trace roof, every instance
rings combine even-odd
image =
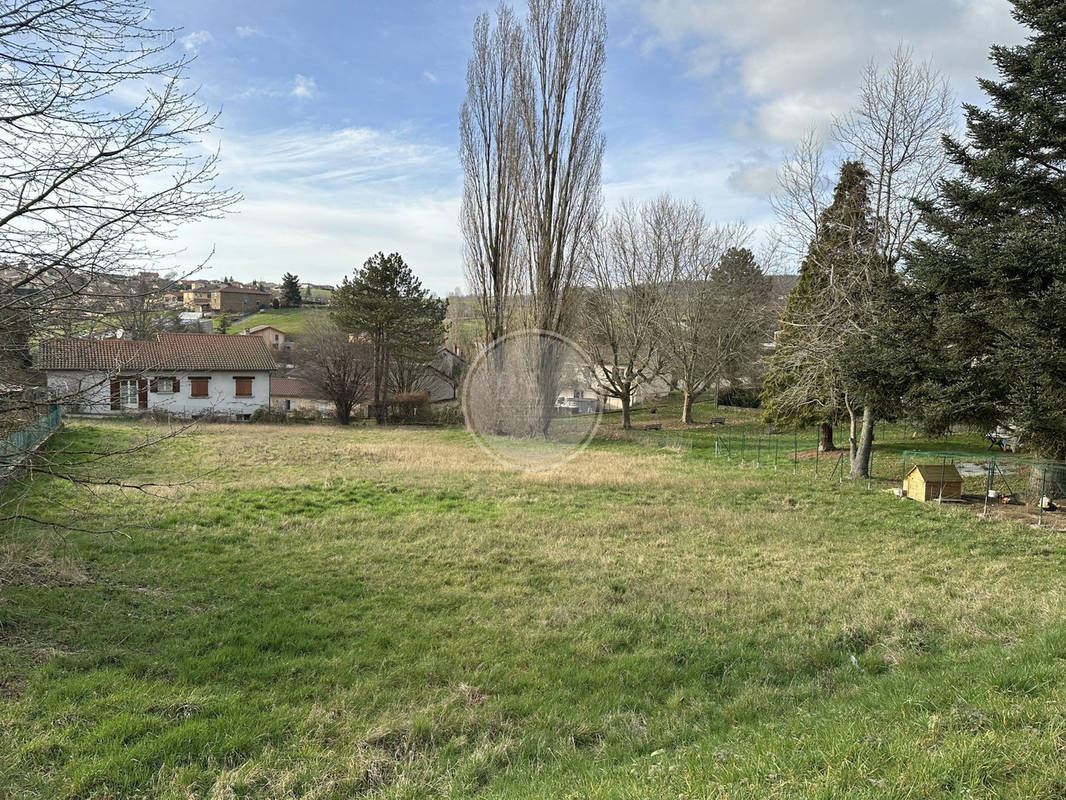
[[[926,483],[935,483],[962,482],[962,476],[953,465],[948,465],[944,466],[938,464],[934,465],[915,465],[908,473],[909,478],[916,470]]]
[[[285,397],[318,400],[322,399],[323,393],[305,380],[297,378],[284,378],[272,377],[270,381],[270,397]]]
[[[211,292],[230,293],[253,294],[258,294],[269,295],[269,292],[259,289],[250,287],[224,286],[207,290]]]
[[[285,331],[273,325],[259,325],[244,330],[242,334],[253,334],[265,330],[274,330],[285,335]]]
[[[276,364],[271,351],[261,337],[243,337],[218,334],[186,333],[160,333],[156,340],[95,339],[58,339],[42,342],[37,357],[37,368],[41,370],[80,370],[113,372],[119,370],[153,371],[166,370],[242,371],[263,371],[276,369]]]

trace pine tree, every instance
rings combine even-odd
[[[1066,459],[1066,5],[1060,0],[1013,0],[1015,18],[1031,30],[1025,44],[1013,47],[995,46],[990,53],[1000,79],[979,81],[990,102],[986,108],[965,105],[967,142],[945,139],[945,147],[959,174],[942,185],[940,198],[922,207],[927,235],[909,253],[905,296],[897,302],[897,318],[910,316],[923,343],[920,352],[904,351],[924,377],[909,390],[909,403],[935,428],[962,421],[990,428],[1011,423],[1043,459]]]
[[[302,296],[300,288],[298,276],[290,273],[285,273],[282,280],[281,291],[281,305],[288,307],[299,307],[302,303]]]
[[[848,161],[843,164],[832,202],[820,215],[818,228],[800,269],[798,282],[790,294],[779,326],[764,382],[763,401],[767,422],[796,426],[816,424],[821,428],[821,449],[834,450],[832,426],[849,405],[844,380],[844,357],[857,323],[856,315],[864,313],[869,294],[869,260],[876,251],[869,199],[870,175],[860,162]]]
[[[380,252],[366,261],[362,269],[356,272],[351,281],[347,277],[331,298],[332,316],[341,327],[350,333],[367,337],[373,347],[373,399],[375,414],[379,423],[384,421],[384,408],[391,365],[396,360],[429,360],[443,341],[447,302],[431,295],[398,253],[387,255]]]
[[[218,333],[223,334],[227,334],[231,326],[231,322],[228,312],[223,311],[216,320],[215,326]]]

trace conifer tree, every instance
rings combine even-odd
[[[844,162],[831,204],[820,214],[817,229],[800,269],[799,281],[790,294],[779,326],[764,383],[763,402],[768,422],[796,426],[816,424],[821,427],[821,450],[835,449],[831,427],[850,406],[844,379],[844,357],[851,339],[864,322],[860,317],[868,309],[871,273],[869,262],[877,250],[873,245],[875,237],[869,201],[870,175],[860,162]]]
[[[302,303],[302,296],[300,288],[298,276],[290,273],[285,273],[282,280],[281,289],[281,304],[287,307],[299,307]]]
[[[1030,30],[1026,43],[1014,47],[994,46],[990,54],[1000,78],[978,82],[989,99],[987,107],[965,106],[967,141],[944,140],[947,151],[959,174],[942,184],[940,198],[921,207],[927,235],[910,250],[903,291],[895,307],[894,321],[910,326],[906,336],[896,334],[884,357],[909,360],[920,378],[910,386],[907,406],[920,412],[932,428],[963,422],[991,427],[1013,424],[1041,458],[1066,459],[1066,2],[1047,0],[1013,0],[1013,16]]]
[[[434,296],[426,290],[399,253],[378,253],[366,261],[362,269],[356,271],[351,280],[346,277],[331,299],[332,318],[347,332],[370,342],[373,359],[373,402],[375,416],[379,424],[385,422],[385,405],[391,368],[398,360],[429,361],[444,340],[444,322],[447,312],[447,302]]]

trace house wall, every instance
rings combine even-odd
[[[178,416],[194,416],[209,413],[238,416],[252,414],[255,410],[270,406],[269,382],[270,373],[265,371],[195,371],[147,373],[136,377],[176,377],[179,381],[179,391],[173,394],[148,391],[148,409],[140,409],[141,413],[155,410],[172,413]],[[65,405],[69,410],[78,413],[108,415],[135,414],[139,411],[127,409],[116,411],[111,410],[110,375],[96,372],[54,371],[47,374],[48,389],[62,402],[63,398],[71,398]],[[207,398],[192,398],[190,377],[210,377]],[[252,397],[235,397],[235,380],[237,376],[252,378]]]
[[[250,332],[242,335],[255,336],[262,338],[269,348],[276,351],[291,349],[284,332],[274,328],[267,328],[263,330]]]
[[[257,291],[229,290],[212,291],[209,298],[212,310],[219,311],[245,313],[251,313],[259,308],[268,306],[271,299],[269,295]]]

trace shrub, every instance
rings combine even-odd
[[[432,421],[428,392],[422,391],[415,391],[394,395],[388,398],[386,404],[389,421],[400,424],[427,423]]]

